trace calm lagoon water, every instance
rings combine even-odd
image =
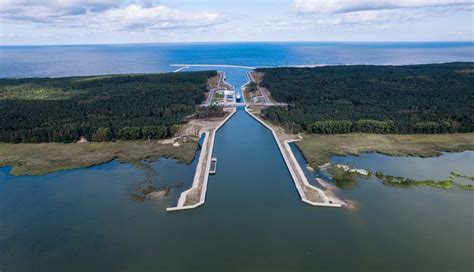
[[[473,214],[474,200],[472,192],[455,189],[446,191],[432,188],[398,189],[385,186],[375,178],[360,181],[352,188],[337,191],[341,196],[358,203],[358,209],[350,211],[342,209],[318,208],[302,203],[270,133],[240,109],[217,133],[214,155],[219,160],[217,174],[210,177],[206,204],[199,209],[176,213],[165,213],[165,208],[174,204],[180,192],[190,186],[196,164],[186,165],[167,159],[148,163],[146,169],[114,162],[90,168],[59,172],[39,177],[15,177],[10,175],[8,167],[0,168],[0,271],[7,271],[291,271],[473,271]],[[430,62],[444,58],[451,60],[471,60],[472,45],[456,47],[444,45],[423,46],[414,44],[400,49],[400,45],[344,45],[299,44],[286,47],[280,44],[267,45],[281,48],[272,55],[261,50],[266,59],[255,52],[255,46],[265,48],[262,44],[233,44],[229,50],[222,44],[201,45],[222,48],[213,52],[181,45],[169,50],[188,52],[190,58],[170,56],[151,45],[140,46],[133,50],[124,46],[112,46],[112,53],[100,47],[1,48],[0,67],[3,76],[47,76],[156,71],[171,70],[155,56],[161,55],[170,62],[203,62],[206,54],[213,56],[206,63],[244,64],[255,57],[263,66],[272,61],[300,61],[307,64],[325,62],[309,53],[306,62],[302,61],[302,46],[322,57],[323,47],[333,51],[356,50],[375,52],[421,52],[412,59]],[[396,158],[375,154],[366,154],[359,157],[334,157],[333,161],[403,176],[443,179],[453,170],[473,175],[474,151],[460,153],[447,153],[437,158]],[[170,196],[161,202],[135,202],[130,199],[131,188],[144,182],[172,185],[184,181],[184,188],[174,188]],[[227,73],[228,81],[238,87],[247,81],[243,70],[223,68]],[[56,52],[84,61],[76,66],[72,64],[64,66],[63,57],[44,64],[42,59]],[[370,62],[375,58],[372,53],[357,57],[359,62]],[[324,172],[306,172],[312,183],[314,176],[326,177]],[[130,66],[114,51],[119,51],[137,66]],[[327,57],[333,63],[337,63],[338,53]],[[37,55],[37,60],[28,60],[25,54]],[[295,147],[300,164],[306,164]],[[226,59],[228,51],[239,52]],[[388,53],[386,61],[396,58]],[[197,50],[204,55],[194,55]]]
[[[317,208],[302,203],[270,133],[241,110],[217,133],[214,155],[219,161],[217,174],[210,177],[206,204],[199,209],[178,213],[167,213],[163,210],[175,201],[178,191],[169,200],[158,203],[147,201],[139,203],[130,200],[130,186],[149,178],[149,170],[115,162],[91,168],[61,172],[40,177],[11,177],[7,167],[0,170],[0,268],[4,271],[351,271],[356,270],[391,271],[472,271],[473,192],[455,189],[447,191],[429,188],[397,189],[384,186],[377,179],[360,180],[356,187],[338,192],[342,196],[358,203],[359,208],[353,211],[341,209]],[[186,166],[167,159],[151,164],[156,172],[155,179],[159,182],[187,181],[189,187],[195,165]],[[389,169],[400,174],[407,167],[417,169],[412,163],[392,165],[393,158],[380,155],[364,155],[360,164],[352,157],[333,159],[349,161],[357,166],[369,166],[373,169]],[[434,168],[447,162],[453,163],[459,171],[471,173],[472,152],[463,152],[467,156],[456,154],[447,154],[435,159]],[[443,173],[433,176],[442,178]]]

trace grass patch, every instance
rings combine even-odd
[[[470,184],[463,184],[455,183],[455,185],[461,189],[468,190],[474,190],[474,185]]]
[[[336,155],[342,156],[351,155],[358,155],[364,153],[375,152],[392,156],[406,156],[429,157],[439,156],[443,152],[461,152],[467,150],[474,150],[474,133],[450,134],[378,134],[353,133],[351,134],[321,135],[317,134],[310,134],[304,135],[304,139],[296,143],[309,165],[316,169],[321,165],[330,162],[331,156]]]
[[[428,180],[419,181],[412,179],[396,176],[386,175],[381,172],[377,172],[375,175],[378,179],[382,180],[383,184],[394,187],[405,188],[410,188],[415,187],[424,186],[442,189],[450,189],[457,185],[453,180],[444,180],[440,181]]]
[[[122,162],[131,163],[135,164],[142,160],[157,160],[163,157],[173,158],[185,163],[191,163],[194,158],[197,147],[197,141],[191,139],[177,147],[170,144],[161,144],[157,141],[128,141],[106,142],[76,143],[67,144],[53,143],[31,144],[0,144],[0,166],[12,166],[11,174],[19,176],[24,175],[42,175],[61,170],[73,169],[98,165],[117,159]]]
[[[72,91],[67,91],[63,89],[56,87],[51,87],[39,86],[32,84],[23,84],[19,85],[12,85],[4,86],[0,91],[0,99],[8,99],[31,100],[55,100],[68,99],[84,92]]]
[[[474,185],[470,184],[463,184],[455,182],[452,174],[450,177],[450,179],[437,181],[435,180],[418,180],[397,176],[387,175],[381,172],[376,172],[375,175],[384,185],[393,187],[402,188],[429,187],[441,189],[445,189],[445,190],[454,188],[455,186],[461,189],[466,190],[474,190]],[[335,182],[337,187],[344,189],[351,188],[357,184],[356,176],[367,178],[372,175],[366,176],[358,174],[354,172],[349,172],[337,167],[333,167],[327,170],[329,174],[331,174],[332,178]]]
[[[347,171],[342,168],[336,166],[328,169],[328,173],[332,176],[332,178],[335,182],[337,187],[344,189],[346,189],[351,188],[357,184],[357,180],[356,177],[360,177],[364,179],[367,179],[371,177],[371,173],[370,170],[368,175],[364,175],[354,171]],[[351,166],[350,169],[354,169]]]
[[[355,173],[348,172],[343,170],[343,169],[335,167],[331,167],[333,168],[328,169],[328,173],[331,174],[332,178],[335,182],[337,187],[344,189],[352,188],[352,187],[356,185],[357,181]]]
[[[464,178],[469,180],[474,181],[474,176],[465,175],[461,173],[454,171],[452,171],[451,174],[452,177],[457,177]]]

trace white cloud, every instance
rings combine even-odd
[[[41,1],[23,0],[1,0],[0,10],[1,18],[13,21],[38,22],[46,23],[55,21],[65,16],[78,16],[93,12],[100,12],[111,8],[118,7],[117,2],[112,0],[70,0],[66,1],[56,0]]]
[[[117,1],[107,0],[70,0],[66,1],[56,0],[41,1],[21,0],[0,0],[2,3],[0,6],[0,19],[9,22],[18,22],[33,23],[44,25],[63,27],[87,27],[96,30],[137,30],[191,28],[197,28],[224,23],[226,20],[225,16],[218,13],[200,12],[186,12],[160,5],[158,1],[154,0],[129,0],[124,3],[117,3]]]
[[[371,25],[375,28],[387,28],[388,26],[416,20],[419,21],[429,17],[434,18],[436,17],[441,18],[448,15],[457,14],[463,12],[471,12],[474,5],[472,1],[460,0],[381,0],[375,1],[361,0],[293,0],[293,10],[297,12],[292,14],[295,25],[306,25],[314,27],[323,26],[350,26],[354,27]]]
[[[123,8],[107,10],[106,12],[93,15],[84,19],[97,26],[105,26],[106,28],[127,29],[133,29],[137,30],[142,29],[165,29],[184,28],[203,27],[220,23],[224,23],[225,19],[222,15],[215,13],[201,12],[203,13],[190,13],[172,9],[162,5],[154,6],[148,8],[144,8],[137,5],[131,5]]]
[[[0,33],[0,38],[10,39],[14,38],[18,38],[22,36],[18,34],[6,33]]]
[[[396,10],[386,10],[382,11],[366,11],[354,12],[337,15],[325,16],[315,16],[291,17],[283,19],[274,19],[262,25],[269,30],[280,30],[305,31],[323,28],[329,28],[333,29],[338,27],[342,28],[349,27],[361,27],[370,26],[379,29],[385,29],[391,24],[409,21],[417,18],[421,18],[422,15],[414,13],[406,14],[408,13],[401,14]]]
[[[452,6],[461,6],[472,7],[473,3],[472,0],[376,0],[369,1],[371,0],[293,0],[293,10],[302,13],[344,13],[361,11],[365,11],[387,9],[397,9],[414,8],[429,7]]]

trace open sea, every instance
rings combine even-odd
[[[474,42],[401,43],[311,43],[307,42],[293,43],[205,43],[183,44],[138,44],[116,45],[79,45],[57,46],[0,46],[0,77],[51,77],[108,74],[167,72],[177,69],[170,64],[216,64],[239,65],[259,67],[278,66],[351,64],[373,64],[394,65],[449,62],[460,61],[474,61]]]

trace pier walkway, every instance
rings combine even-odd
[[[278,105],[281,103],[276,103],[271,100],[266,90],[259,89],[264,99],[264,104],[247,103],[223,102],[218,104],[232,108],[232,112],[220,123],[214,128],[210,128],[203,133],[205,134],[201,151],[195,174],[191,188],[181,193],[176,207],[167,208],[167,211],[176,211],[196,208],[204,204],[207,190],[209,174],[215,173],[216,163],[212,157],[215,137],[218,130],[235,114],[237,106],[253,105],[258,107],[270,105]],[[310,184],[294,155],[289,144],[293,139],[287,139],[290,137],[279,137],[273,128],[251,112],[246,106],[245,111],[252,117],[269,130],[271,131],[281,154],[289,171],[296,188],[302,201],[313,206],[336,207],[341,207],[346,203],[334,197],[328,197],[324,191]],[[217,86],[208,98],[205,105],[209,106],[216,90],[222,89],[223,84],[225,89],[226,87],[233,86],[225,82],[225,74],[221,73]],[[251,82],[256,82],[251,73],[247,73],[248,82],[241,87],[241,91]],[[214,162],[214,167],[211,172],[211,166]],[[283,133],[282,136],[287,135]]]
[[[272,132],[281,154],[289,171],[292,178],[302,201],[306,203],[314,206],[335,207],[342,207],[343,201],[337,201],[337,203],[334,203],[333,199],[329,199],[324,191],[310,184],[309,183],[304,173],[290,148],[289,143],[295,140],[286,140],[280,139],[274,129],[268,125],[255,115],[246,108],[247,113]]]
[[[204,132],[205,134],[201,151],[195,174],[191,188],[181,193],[177,206],[167,208],[167,211],[176,211],[196,208],[204,204],[206,195],[207,188],[210,169],[212,160],[212,156],[216,132],[235,114],[236,110],[235,107],[233,110],[217,127]]]

